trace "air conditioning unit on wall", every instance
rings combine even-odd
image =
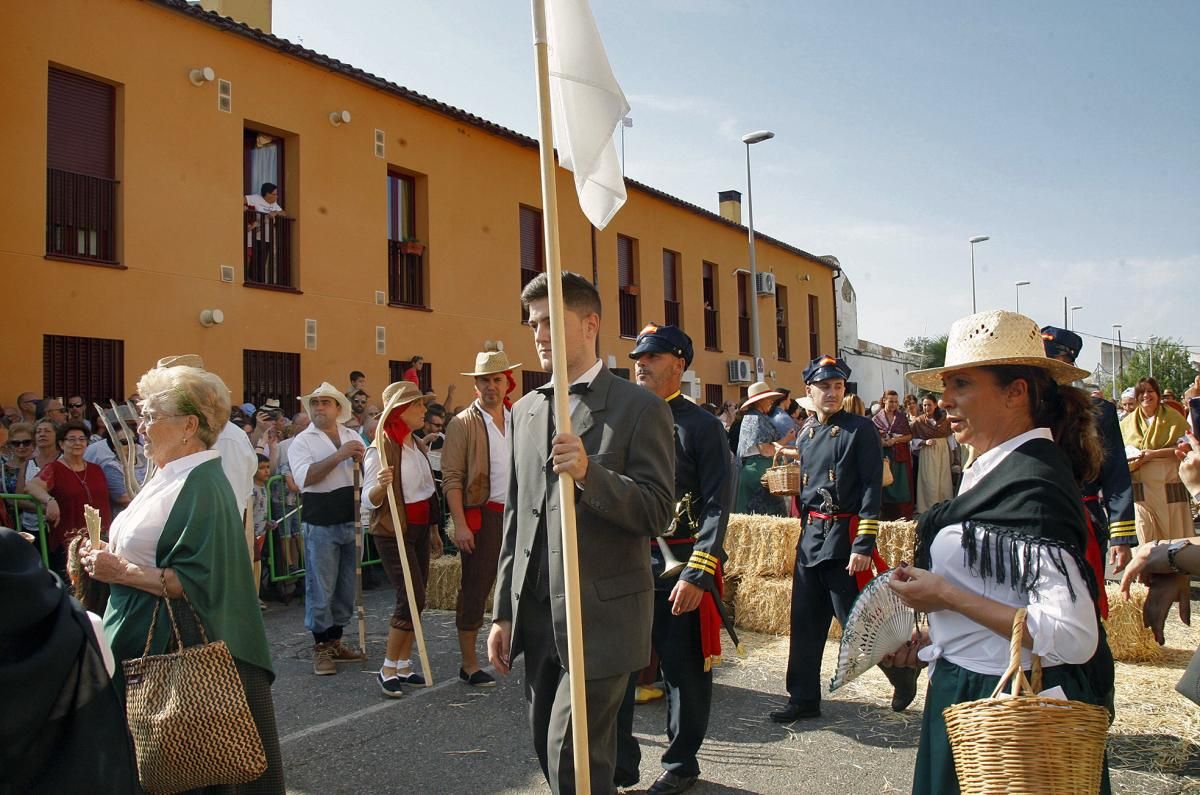
[[[750,361],[743,359],[736,359],[727,361],[728,379],[729,383],[750,383],[753,379],[753,369]]]
[[[759,295],[775,295],[776,291],[776,277],[774,273],[766,272],[761,272],[756,274],[756,293]]]

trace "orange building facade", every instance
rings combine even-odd
[[[0,145],[10,196],[0,220],[0,265],[10,286],[1,401],[8,405],[21,390],[103,399],[131,393],[139,375],[163,355],[194,352],[226,380],[237,400],[290,399],[327,380],[345,389],[350,370],[362,370],[375,397],[417,353],[428,363],[423,380],[442,396],[454,382],[459,405],[470,400],[469,370],[485,339],[502,340],[512,360],[525,362],[523,389],[541,382],[530,333],[522,324],[518,292],[542,264],[536,141],[216,14],[176,0],[51,0],[10,6],[0,36],[0,59],[11,90]],[[749,338],[746,228],[732,220],[630,181],[628,202],[604,231],[594,231],[577,207],[571,174],[558,170],[563,266],[594,279],[605,307],[599,353],[612,367],[627,368],[635,334],[646,322],[677,320],[696,342],[691,391],[701,400],[735,400],[752,379]],[[796,387],[810,355],[835,349],[834,267],[799,248],[759,235],[758,270],[773,276],[758,299],[764,367],[777,385]],[[277,184],[282,216],[247,213],[246,200],[265,180]],[[722,212],[736,218],[737,201],[726,201]]]

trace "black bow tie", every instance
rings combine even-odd
[[[582,383],[577,383],[570,385],[568,392],[571,395],[584,395],[590,392],[591,388],[590,384]],[[543,395],[548,400],[552,400],[554,392],[552,384],[537,388],[536,391]]]

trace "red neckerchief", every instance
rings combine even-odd
[[[406,439],[411,433],[411,429],[403,419],[402,416],[407,407],[407,405],[391,411],[383,424],[386,435],[394,442],[398,445],[403,445]]]
[[[503,399],[503,404],[506,408],[511,410],[512,406],[512,400],[508,397],[516,388],[517,384],[512,374],[512,369],[504,371],[508,384],[508,386]]]

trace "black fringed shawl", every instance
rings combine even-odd
[[[1073,559],[1094,603],[1098,600],[1100,586],[1085,558],[1087,528],[1080,489],[1073,479],[1071,462],[1053,441],[1037,437],[1010,453],[967,492],[933,507],[920,517],[917,530],[916,566],[929,569],[931,542],[944,527],[961,524],[964,565],[982,578],[1008,585],[1020,593],[1036,598],[1043,550],[1056,569],[1067,578],[1066,558]],[[1114,673],[1112,658],[1096,608],[1100,637],[1095,656],[1083,666],[1098,695],[1110,704]],[[1071,600],[1078,598],[1067,577]]]

